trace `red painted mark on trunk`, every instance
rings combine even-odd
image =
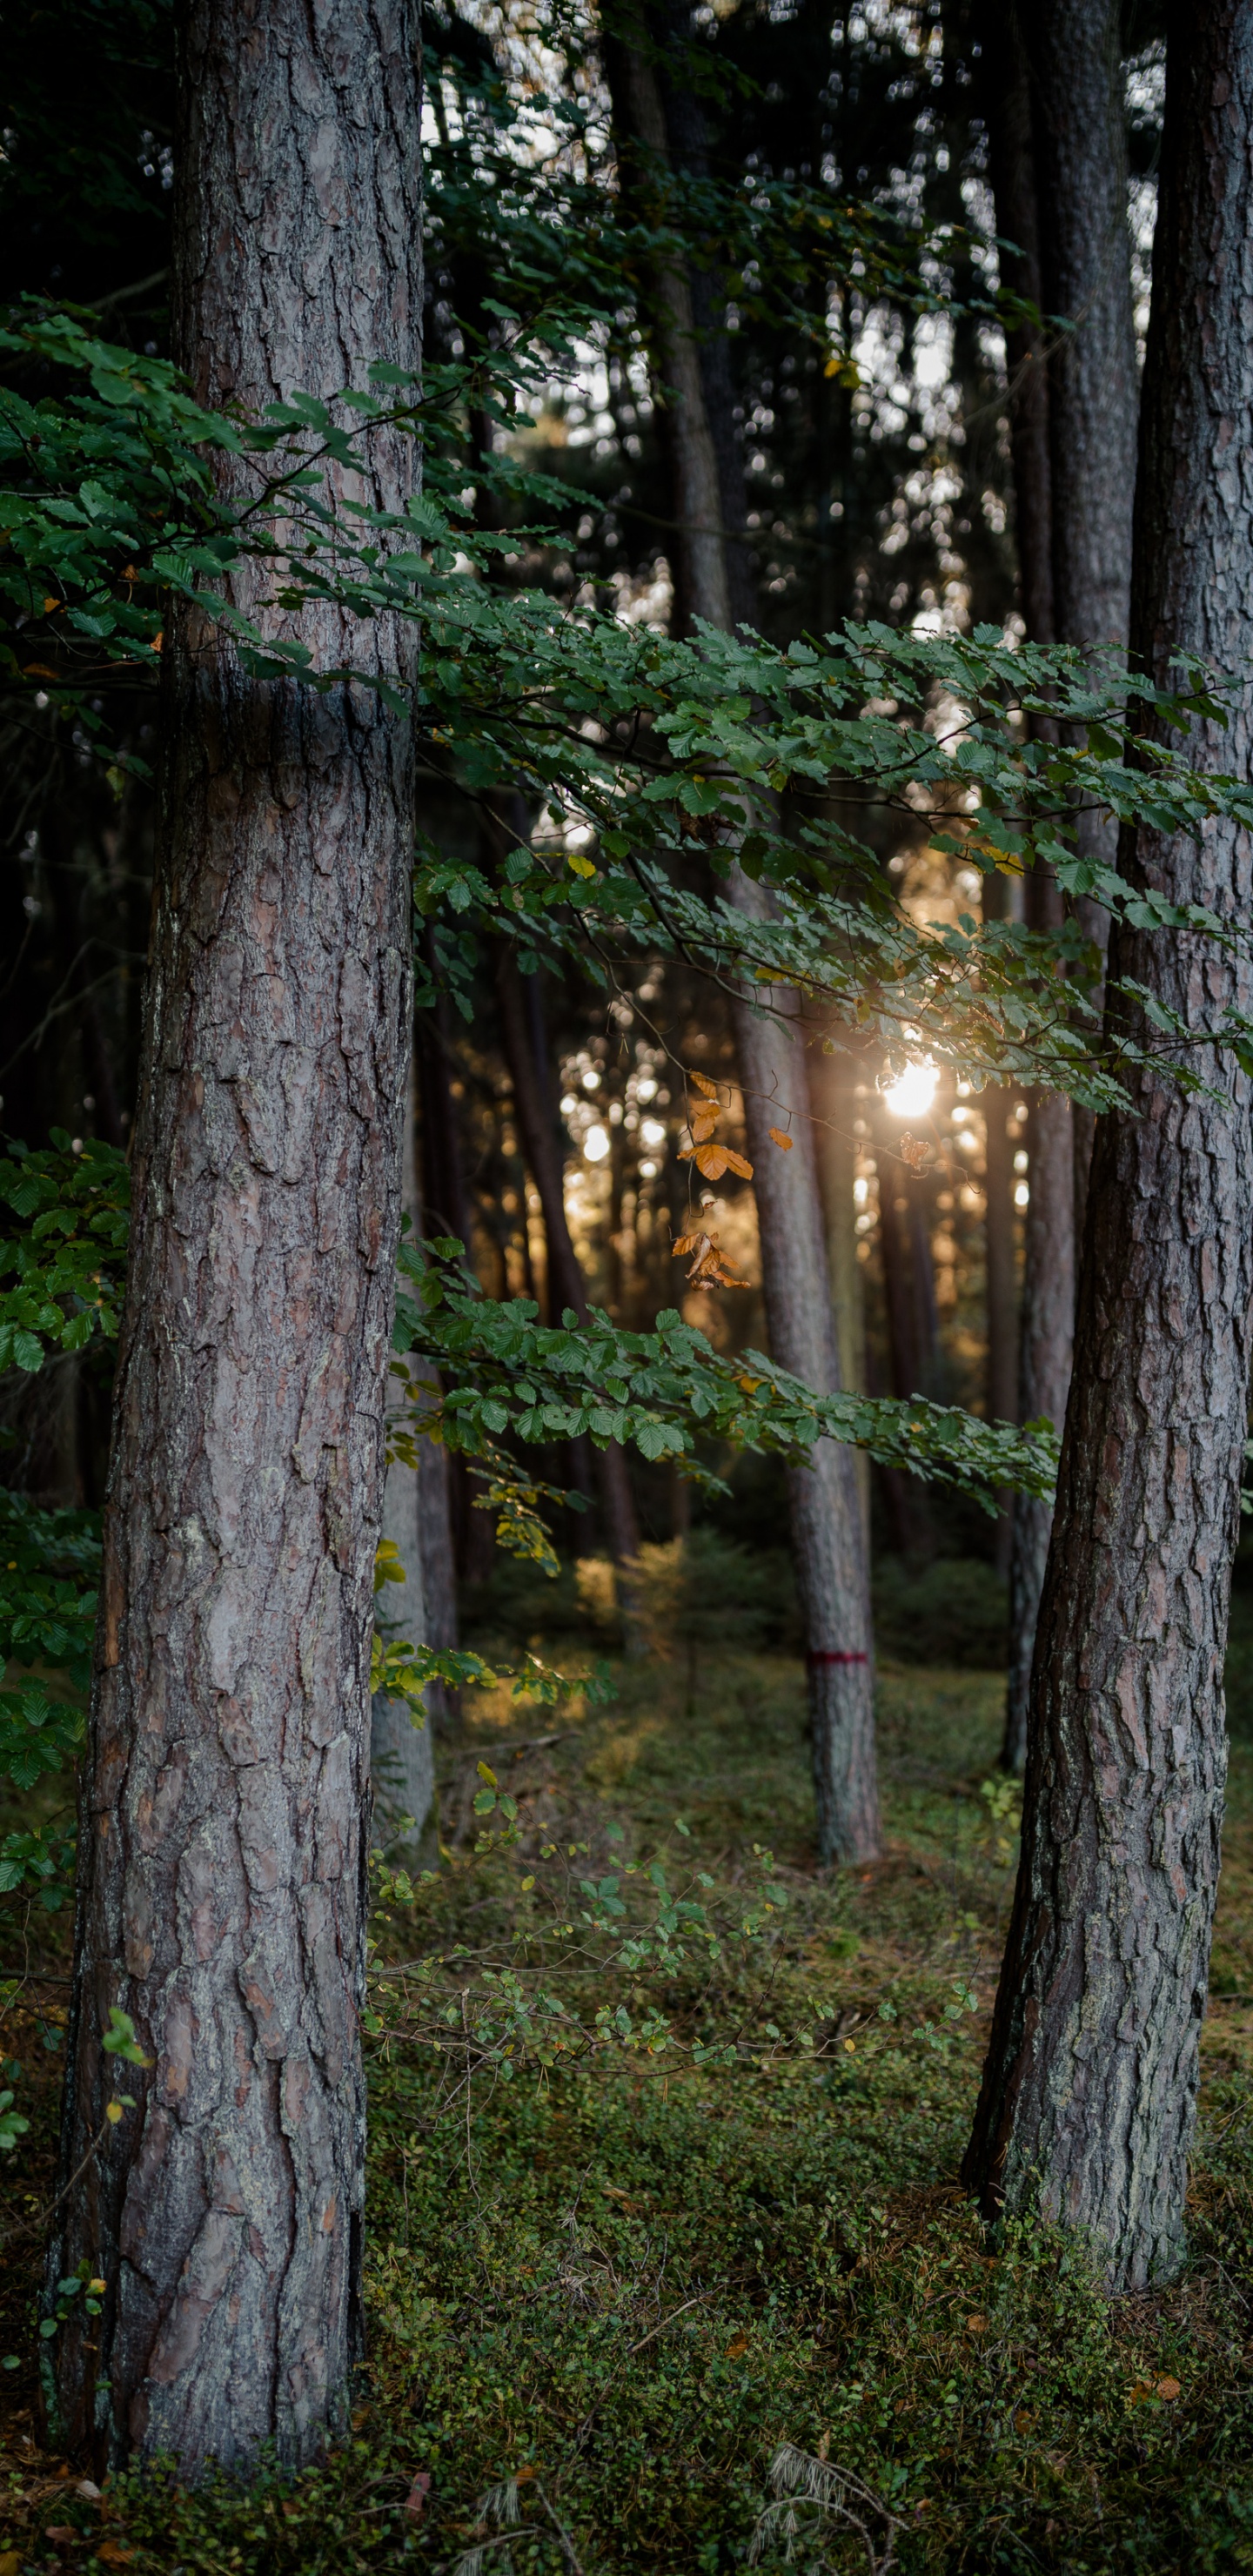
[[[818,1667],[833,1666],[864,1665],[869,1661],[868,1653],[862,1650],[852,1651],[813,1650],[807,1653],[806,1660],[809,1665]]]

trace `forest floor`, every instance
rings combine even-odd
[[[1029,2225],[988,2241],[958,2186],[1012,1878],[1014,1817],[995,1769],[1002,1682],[995,1673],[885,1665],[878,1689],[887,1850],[877,1867],[830,1876],[816,1872],[799,1666],[792,1659],[704,1650],[691,1685],[685,1662],[620,1667],[611,1707],[526,1715],[497,1693],[441,1743],[443,1860],[414,1896],[387,1899],[378,1930],[384,1964],[462,1943],[439,1994],[506,1956],[568,1998],[581,1970],[541,1937],[542,1853],[597,1888],[631,1856],[663,1863],[723,1923],[756,1908],[757,1935],[711,1970],[700,1939],[660,1988],[675,2044],[651,2056],[639,2043],[640,1988],[585,1969],[587,2022],[597,1997],[631,2017],[631,2043],[606,2036],[566,2069],[458,2082],[456,2056],[430,2047],[432,1996],[397,1979],[372,2046],[368,2362],[344,2448],[295,2484],[271,2476],[244,2497],[221,2482],[187,2497],[162,2480],[107,2479],[102,2498],[39,2447],[33,2367],[34,2242],[12,2243],[0,2289],[0,2344],[19,2358],[0,2390],[0,2573],[126,2566],[137,2576],[307,2576],[363,2568],[715,2576],[738,2567],[1002,2571],[1253,2569],[1253,1748],[1235,1744],[1185,2277],[1152,2296],[1106,2298],[1076,2244]],[[65,1990],[50,1986],[15,2019],[36,2111],[16,2203],[36,2210],[51,2173],[58,2057],[42,2045]],[[483,1761],[516,1800],[517,1824],[476,1858],[475,1845]],[[733,2050],[725,2066],[692,2062],[700,2038]]]

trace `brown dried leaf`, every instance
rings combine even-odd
[[[697,1071],[690,1071],[686,1079],[708,1100],[717,1102],[718,1096],[716,1085],[701,1073]]]
[[[693,1110],[689,1122],[690,1130],[694,1143],[699,1144],[705,1141],[714,1133],[721,1111],[717,1103],[701,1103]]]
[[[749,2349],[749,2337],[742,2332],[733,2337],[725,2350],[724,2357],[733,2359],[739,2357]]]
[[[914,1172],[919,1173],[924,1170],[931,1157],[933,1149],[929,1143],[912,1135],[907,1130],[900,1139],[900,1150],[902,1157]]]
[[[697,1249],[699,1245],[707,1241],[707,1237],[701,1232],[697,1231],[689,1234],[685,1234],[673,1240],[671,1257],[683,1257]]]
[[[794,1141],[791,1135],[772,1125],[768,1131],[770,1139],[779,1149],[785,1152],[792,1150]]]
[[[746,1179],[751,1179],[753,1172],[753,1165],[732,1149],[724,1146],[725,1168]]]
[[[715,1181],[721,1178],[728,1167],[729,1149],[711,1143],[694,1147],[693,1157],[700,1172],[708,1180]]]

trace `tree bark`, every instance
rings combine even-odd
[[[432,1804],[434,1786],[431,1693],[427,1690],[425,1727],[415,1727],[407,1703],[380,1692],[373,1695],[371,1717],[371,1774],[375,1810],[389,1851],[407,1850],[415,1846]],[[429,1613],[420,1468],[394,1457],[386,1467],[382,1536],[395,1547],[404,1581],[384,1584],[377,1601],[380,1629],[415,1644],[433,1642]],[[409,1217],[413,1237],[421,1232],[416,1150],[417,1086],[415,1057],[411,1050],[402,1150],[402,1209]],[[423,1439],[420,1450],[435,1445]]]
[[[1191,1058],[1218,1097],[1183,1097],[1163,1062],[1137,1078],[1132,1108],[1098,1121],[1061,1475],[1034,1662],[1021,1869],[966,2178],[988,2209],[1031,2205],[1096,2240],[1112,2285],[1135,2288],[1170,2276],[1182,2259],[1187,2156],[1194,2120],[1226,1764],[1222,1674],[1246,1416],[1253,1228],[1253,1146],[1249,1081],[1201,1041],[1249,979],[1200,936],[1117,930],[1110,967],[1178,1008],[1199,1038]],[[1253,447],[1253,360],[1245,316],[1253,202],[1253,14],[1242,0],[1171,13],[1162,171],[1136,505],[1133,658],[1164,681],[1174,648],[1197,650],[1226,671],[1247,671],[1253,630],[1248,458]],[[1193,839],[1127,831],[1119,856],[1128,877],[1247,925],[1253,893],[1249,837],[1215,822]],[[1245,681],[1228,730],[1197,722],[1190,745],[1200,767],[1253,771],[1253,692]]]
[[[69,2037],[62,2174],[73,2177],[51,2253],[49,2284],[83,2259],[108,2285],[94,2334],[71,2322],[51,2346],[57,2438],[80,2455],[173,2454],[183,2471],[315,2458],[344,2418],[350,2367],[361,2346],[360,2266],[365,2110],[359,2031],[365,1952],[369,1673],[410,1018],[410,886],[413,774],[409,726],[364,685],[315,692],[246,676],[227,638],[195,611],[170,622],[161,820],[136,1156],[132,1249],[120,1347],[89,1758],[81,1812],[75,2001]],[[328,19],[285,0],[190,0],[182,27],[174,309],[176,350],[201,401],[258,407],[301,387],[327,397],[378,358],[412,367],[419,350],[419,50],[408,0],[349,0]],[[320,609],[296,621],[318,664],[353,657],[404,683],[413,669],[409,634]],[[118,2069],[100,2045],[112,2005],[129,2012],[151,2067],[124,2069],[140,2107],[105,2127]],[[411,445],[375,434],[372,485],[385,507],[404,506]],[[248,489],[247,464],[222,459],[227,489]],[[266,619],[254,582],[238,594]]]

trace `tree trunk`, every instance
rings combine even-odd
[[[1031,1099],[1028,1124],[1029,1200],[1027,1208],[1017,1418],[1023,1423],[1045,1416],[1058,1428],[1064,1422],[1071,1367],[1074,1318],[1074,1240],[1069,1222],[1054,1223],[1059,1207],[1069,1220],[1073,1173],[1072,1106],[1064,1096],[1038,1090]],[[1010,1563],[1009,1662],[1002,1767],[1020,1775],[1026,1763],[1030,1679],[1039,1607],[1048,1552],[1052,1513],[1050,1503],[1017,1493],[1013,1502]]]
[[[61,2171],[68,2178],[48,2284],[83,2261],[108,2284],[93,2336],[72,2322],[50,2346],[57,2438],[80,2455],[173,2454],[183,2471],[316,2458],[344,2419],[350,2366],[360,2347],[365,2104],[358,2025],[365,1961],[369,1674],[410,1016],[410,881],[413,779],[409,726],[365,686],[314,692],[247,676],[223,633],[194,611],[170,621],[158,865],[135,1164],[132,1248],[119,1355],[89,1759],[81,1812],[75,1999],[69,2039]],[[258,407],[299,387],[327,397],[378,358],[411,367],[419,353],[419,55],[413,14],[350,0],[328,20],[285,0],[190,0],[182,32],[174,305],[176,350],[201,401]],[[296,620],[319,664],[354,656],[405,682],[413,648],[386,619],[363,628],[327,608]],[[103,2123],[119,2069],[100,2044],[112,2005],[130,2014],[151,2067],[123,2069],[139,2109]],[[412,448],[376,435],[372,479],[384,507],[404,506]],[[248,467],[223,457],[223,482],[246,490]]]
[[[1063,316],[1076,327],[1053,335],[1045,372],[1043,335],[1032,325],[1018,326],[1006,343],[1023,617],[1034,642],[1124,643],[1127,631],[1138,396],[1127,221],[1125,131],[1118,0],[1042,0],[1029,11],[988,0],[981,13],[992,182],[998,231],[1016,241],[1021,257],[1005,259],[1005,281],[1051,316]],[[1092,1140],[1090,1113],[1038,1096],[1029,1122],[1030,1197],[1024,1254],[1020,1418],[1064,1418],[1073,1330],[1073,1284]],[[1025,1758],[1027,1694],[1050,1520],[1046,1506],[1016,1496],[1010,1535],[1010,1648],[1004,1761],[1019,1771]],[[1025,887],[1027,919],[1039,931],[1060,926],[1063,906],[1047,872],[1036,872]],[[1117,845],[1113,827],[1095,818],[1082,826],[1086,845],[1112,866]],[[1100,906],[1081,906],[1089,934],[1103,946],[1108,924]],[[1067,1165],[1058,1149],[1064,1128],[1072,1157]]]
[[[846,1444],[817,1442],[810,1466],[787,1471],[794,1570],[805,1636],[811,1749],[814,1767],[820,1856],[824,1861],[862,1861],[878,1857],[880,1837],[874,1721],[873,1647],[867,1555],[854,1456]],[[773,987],[774,1021],[741,1000],[732,1006],[759,1223],[763,1286],[772,1358],[820,1393],[837,1391],[841,1383],[824,1231],[796,997]],[[764,904],[763,892],[734,870],[732,898],[743,912]],[[794,1142],[790,1152],[775,1146],[768,1129],[789,1126]]]
[[[891,1371],[891,1392],[900,1399],[924,1390],[924,1360],[919,1328],[919,1300],[915,1294],[908,1172],[899,1155],[899,1127],[890,1138],[886,1129],[887,1111],[881,1110],[875,1139],[879,1189],[879,1235]],[[880,1470],[902,1557],[910,1566],[923,1567],[936,1555],[936,1535],[928,1492],[921,1480],[902,1470]]]
[[[987,1362],[986,1406],[989,1420],[1017,1420],[1019,1327],[1014,1210],[1014,1146],[1008,1126],[1012,1092],[995,1085],[984,1093],[985,1147]],[[1002,1489],[996,1536],[996,1568],[1003,1579],[1009,1568],[1012,1502]]]
[[[371,1773],[375,1811],[388,1850],[408,1852],[416,1843],[431,1806],[434,1790],[431,1694],[427,1691],[427,1725],[415,1727],[407,1703],[379,1692],[373,1696],[371,1718]],[[433,1642],[429,1619],[420,1470],[395,1457],[386,1468],[382,1536],[394,1546],[405,1577],[401,1583],[386,1582],[379,1593],[377,1608],[381,1631],[416,1644]],[[402,1206],[415,1237],[421,1230],[416,1154],[417,1089],[415,1060],[411,1050],[402,1153]]]
[[[572,1309],[582,1325],[590,1315],[584,1279],[570,1233],[565,1209],[563,1164],[544,1065],[537,1052],[523,981],[512,951],[502,946],[498,954],[496,979],[506,1057],[513,1086],[515,1109],[526,1155],[541,1203],[547,1248],[550,1321],[559,1324],[563,1310]],[[626,1458],[621,1445],[612,1441],[604,1451],[595,1451],[595,1466],[606,1539],[616,1568],[619,1605],[627,1654],[633,1657],[645,1652],[632,1571],[639,1557],[639,1533]]]
[[[685,267],[659,262],[651,284],[653,359],[673,489],[677,539],[676,600],[683,605],[675,630],[682,632],[691,616],[727,631],[732,625],[732,598],[724,533],[723,496],[718,454],[706,406],[691,280]],[[643,215],[648,211],[650,173],[663,183],[671,155],[661,91],[651,62],[619,36],[605,36],[605,55],[624,187]],[[694,139],[698,111],[693,99],[688,140]]]
[[[1042,301],[1045,312],[1073,326],[1054,334],[1048,363],[1053,610],[1056,640],[1077,644],[1125,644],[1128,631],[1138,392],[1127,204],[1127,161],[1120,0],[1035,0],[1023,22],[1032,78],[1034,156],[1038,187]],[[1117,835],[1113,823],[1094,817],[1080,825],[1082,844],[1107,865],[1116,863]],[[1074,1118],[1076,1186],[1082,1202],[1092,1147],[1092,1117],[1080,1107]],[[1104,949],[1109,917],[1086,897],[1079,906],[1088,934]]]
[[[1041,264],[1040,225],[1029,72],[1020,9],[1015,0],[980,0],[977,15],[983,76],[983,98],[997,234],[1016,248],[999,252],[1003,285],[1042,311],[1046,311]],[[1009,422],[1015,505],[1015,532],[1022,614],[1029,638],[1048,644],[1054,636],[1051,483],[1047,344],[1043,324],[1025,320],[1006,329]]]
[[[1222,1673],[1246,1417],[1253,1226],[1253,1138],[1248,1080],[1201,1043],[1190,1057],[1218,1098],[1181,1097],[1164,1062],[1137,1078],[1132,1109],[1098,1121],[1063,1456],[1034,1666],[1021,1869],[966,2178],[988,2210],[1032,2204],[1097,2241],[1112,2285],[1135,2288],[1169,2277],[1182,2258],[1187,2155],[1194,2120],[1226,1763]],[[1165,681],[1173,647],[1199,652],[1227,671],[1247,670],[1253,638],[1253,565],[1244,482],[1253,435],[1253,363],[1244,304],[1253,210],[1253,12],[1240,0],[1173,12],[1136,513],[1133,656]],[[1119,856],[1130,879],[1247,924],[1253,897],[1249,837],[1215,822],[1194,839],[1128,831]],[[1170,1003],[1200,1035],[1235,997],[1248,1008],[1247,977],[1200,936],[1126,929],[1114,935],[1110,967]],[[1228,730],[1197,722],[1190,739],[1200,766],[1253,772],[1253,693],[1246,681]]]
[[[812,1467],[788,1473],[794,1563],[807,1643],[808,1695],[821,1855],[829,1861],[873,1858],[879,1849],[869,1578],[855,1468],[847,1447],[823,1441],[815,1449]],[[821,1392],[840,1384],[822,1212],[800,1034],[781,1034],[780,1019],[796,1018],[793,999],[776,987],[773,1021],[742,1000],[732,1006],[755,1179],[765,1304],[772,1356]],[[724,631],[731,626],[731,591],[717,454],[709,420],[689,278],[668,265],[657,272],[651,314],[657,372],[667,389],[668,437],[691,614]],[[606,51],[620,147],[645,178],[649,164],[664,172],[671,151],[661,93],[650,62],[615,38]],[[749,918],[760,918],[768,898],[735,867],[727,889],[730,901]],[[793,1151],[784,1154],[768,1140],[768,1126],[779,1122],[781,1106],[795,1108]],[[699,111],[691,100],[685,129],[690,150],[699,150]]]

